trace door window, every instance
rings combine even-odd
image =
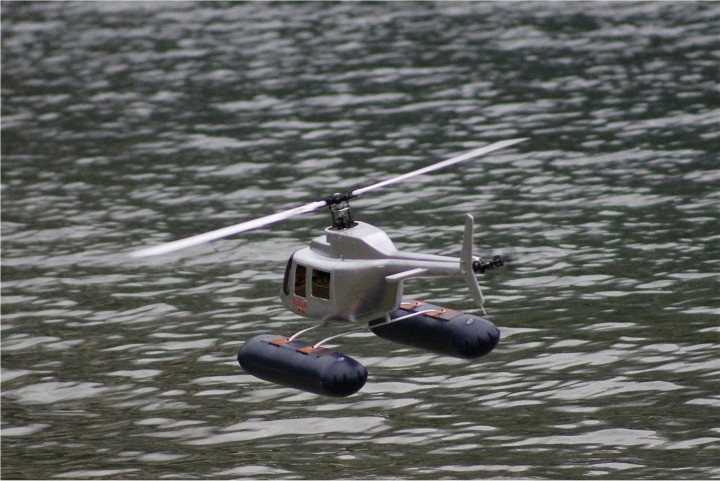
[[[330,285],[331,273],[315,269],[313,269],[312,280],[312,296],[317,298],[328,299],[330,298]]]

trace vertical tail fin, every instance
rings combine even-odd
[[[465,224],[460,263],[460,268],[466,283],[475,302],[483,311],[483,314],[486,314],[484,308],[484,298],[473,269],[473,263],[474,259],[472,254],[473,246],[473,234],[474,220],[472,215],[466,213]]]

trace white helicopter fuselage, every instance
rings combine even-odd
[[[403,293],[403,280],[420,276],[435,276],[462,275],[464,271],[460,258],[402,252],[397,250],[392,241],[384,231],[367,223],[358,222],[353,227],[339,230],[330,227],[325,230],[325,234],[312,240],[310,246],[296,251],[289,259],[280,296],[285,306],[296,314],[321,321],[335,321],[363,323],[386,316],[399,308]]]
[[[333,220],[333,226],[326,229],[324,234],[312,240],[310,246],[295,252],[288,263],[280,296],[284,305],[297,314],[321,321],[365,322],[386,317],[400,306],[404,280],[419,276],[462,275],[477,305],[483,307],[484,300],[473,271],[502,266],[502,258],[489,264],[472,257],[472,216],[467,215],[461,258],[399,252],[383,230],[362,222],[353,222],[350,212],[349,200],[375,190],[485,155],[521,142],[527,139],[510,139],[483,146],[445,160],[371,185],[343,193],[339,192],[309,203],[262,217],[201,234],[132,252],[131,257],[142,257],[166,254],[258,228],[328,207]]]

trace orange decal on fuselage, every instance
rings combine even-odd
[[[300,314],[304,314],[306,312],[307,306],[307,300],[303,298],[295,296],[293,296],[292,299],[292,303],[295,307],[296,312]]]

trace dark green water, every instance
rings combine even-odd
[[[36,3],[2,2],[2,478],[237,478],[348,479],[405,478],[720,478],[720,160],[720,4],[714,3],[116,3]],[[496,350],[476,363],[429,354],[359,332],[335,345],[367,366],[371,376],[361,392],[344,400],[328,399],[263,383],[241,371],[234,358],[243,341],[260,332],[292,333],[310,324],[284,311],[277,297],[285,259],[328,224],[322,212],[162,259],[129,261],[127,250],[206,231],[307,202],[340,189],[370,184],[489,142],[527,136],[529,142],[490,157],[369,195],[355,203],[355,216],[386,229],[399,248],[433,253],[459,251],[464,212],[475,215],[478,247],[518,246],[519,268],[482,277],[489,313],[504,335]],[[460,279],[417,279],[406,283],[408,295],[473,312],[473,303]]]

